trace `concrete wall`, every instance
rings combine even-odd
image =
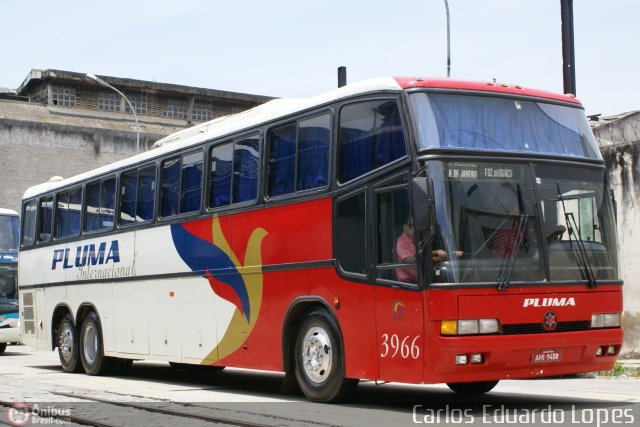
[[[640,205],[640,134],[640,112],[634,112],[604,119],[593,124],[593,130],[606,163],[609,181],[617,202],[618,234],[620,253],[620,264],[621,276],[624,281],[624,303],[623,326],[625,333],[625,340],[621,357],[632,358],[640,358]]]
[[[124,132],[56,125],[23,121],[0,120],[0,207],[12,209],[20,212],[22,195],[28,187],[44,182],[57,175],[65,178],[129,157],[135,153],[136,137],[134,132]],[[141,151],[146,150],[163,135],[148,135],[141,135]]]

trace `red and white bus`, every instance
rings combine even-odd
[[[458,393],[484,393],[502,379],[533,378],[611,369],[622,344],[622,283],[619,279],[614,209],[603,162],[579,102],[572,97],[501,84],[419,78],[382,78],[346,86],[309,100],[276,100],[247,111],[190,128],[156,142],[155,149],[85,174],[32,187],[24,195],[19,279],[24,343],[40,349],[58,349],[63,370],[97,375],[139,359],[287,372],[311,401],[334,401],[345,396],[361,380],[447,384]]]

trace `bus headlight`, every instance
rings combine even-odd
[[[471,319],[467,320],[445,320],[441,322],[441,335],[464,335],[487,334],[494,334],[499,332],[499,323],[498,319]]]
[[[621,322],[620,321],[620,313],[600,313],[598,314],[593,314],[591,322],[591,328],[603,328],[620,327]]]

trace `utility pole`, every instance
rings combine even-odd
[[[561,0],[562,53],[563,57],[563,75],[564,93],[576,95],[575,61],[574,40],[573,11],[573,0]]]

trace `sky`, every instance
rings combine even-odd
[[[337,87],[337,67],[346,65],[349,83],[381,76],[414,76],[445,77],[447,56],[445,0],[145,0],[1,0],[0,5],[0,87],[17,89],[32,69],[54,69],[280,97],[307,98]],[[563,92],[560,0],[449,0],[451,21],[451,78],[502,82],[556,92]],[[577,97],[583,102],[587,114],[612,115],[640,109],[640,24],[640,3],[636,0],[573,0]]]

